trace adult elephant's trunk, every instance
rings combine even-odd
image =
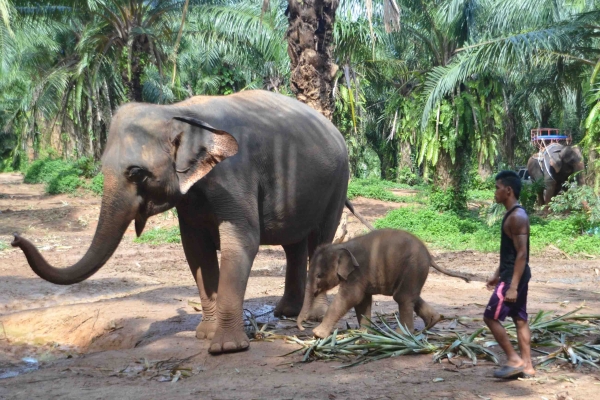
[[[65,268],[56,268],[47,263],[35,246],[29,241],[16,234],[11,246],[20,247],[25,254],[31,268],[40,277],[52,283],[62,285],[69,285],[83,281],[99,270],[113,254],[121,240],[129,224],[134,217],[137,210],[131,210],[131,203],[125,206],[116,204],[122,202],[115,201],[112,195],[107,196],[107,190],[104,194],[97,228],[90,247],[82,259],[72,266]],[[122,210],[127,207],[127,211]]]
[[[303,306],[297,318],[297,325],[301,331],[305,330],[301,323],[307,319],[311,309],[312,309],[316,295],[315,293],[314,280],[309,276],[308,282],[307,282],[306,286],[304,299]]]
[[[582,160],[581,162],[576,165],[575,167],[575,171],[579,173],[576,174],[576,181],[578,186],[583,186],[584,184],[584,164]]]

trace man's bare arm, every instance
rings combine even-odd
[[[512,296],[507,296],[507,300],[515,301],[517,288],[524,272],[527,261],[527,246],[529,235],[529,222],[528,218],[524,212],[519,210],[509,218],[508,229],[515,248],[517,252],[515,262],[513,275],[510,288],[514,290],[514,300]]]

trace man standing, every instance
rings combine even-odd
[[[501,229],[500,264],[494,275],[487,281],[487,289],[494,290],[484,314],[484,320],[496,340],[507,356],[507,361],[505,365],[494,373],[495,377],[508,379],[522,376],[529,377],[535,375],[530,353],[530,330],[528,324],[526,307],[528,286],[531,275],[529,264],[529,237],[530,229],[528,215],[518,202],[522,184],[520,179],[514,171],[502,171],[496,177],[495,202],[503,204],[507,211],[503,219]],[[510,316],[515,324],[520,355],[515,351],[503,326],[500,321],[504,321],[506,316]]]

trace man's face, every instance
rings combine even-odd
[[[494,198],[497,204],[498,203],[504,203],[508,198],[512,189],[508,186],[503,185],[500,181],[496,181],[495,187],[496,187]]]

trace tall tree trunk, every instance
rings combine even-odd
[[[291,89],[297,99],[307,104],[331,120],[334,109],[334,104],[332,96],[332,82],[339,68],[332,59],[333,45],[333,27],[339,0],[288,0],[288,8],[285,12],[288,16],[289,25],[287,30],[288,52],[291,62]]]
[[[446,190],[455,187],[455,182],[454,177],[452,173],[453,168],[456,168],[452,162],[451,157],[449,153],[443,149],[440,149],[437,163],[435,167],[434,181],[434,185],[438,188],[445,191]]]
[[[504,105],[505,117],[503,122],[504,128],[504,135],[502,141],[502,155],[506,163],[513,169],[515,169],[514,152],[516,137],[516,119],[510,108],[508,95],[504,89],[503,90]]]
[[[141,79],[143,71],[141,56],[143,52],[144,43],[142,43],[146,37],[140,36],[134,40],[132,46],[127,50],[131,52],[130,71],[123,72],[123,81],[128,90],[127,96],[130,101],[141,102],[143,101],[142,94],[142,86]]]
[[[400,139],[398,149],[399,154],[398,165],[398,170],[405,168],[409,168],[412,172],[413,166],[411,155],[411,146],[409,141]]]
[[[489,178],[493,173],[493,169],[491,163],[489,159],[483,160],[482,162],[481,158],[478,165],[478,173],[482,180],[485,180]]]

